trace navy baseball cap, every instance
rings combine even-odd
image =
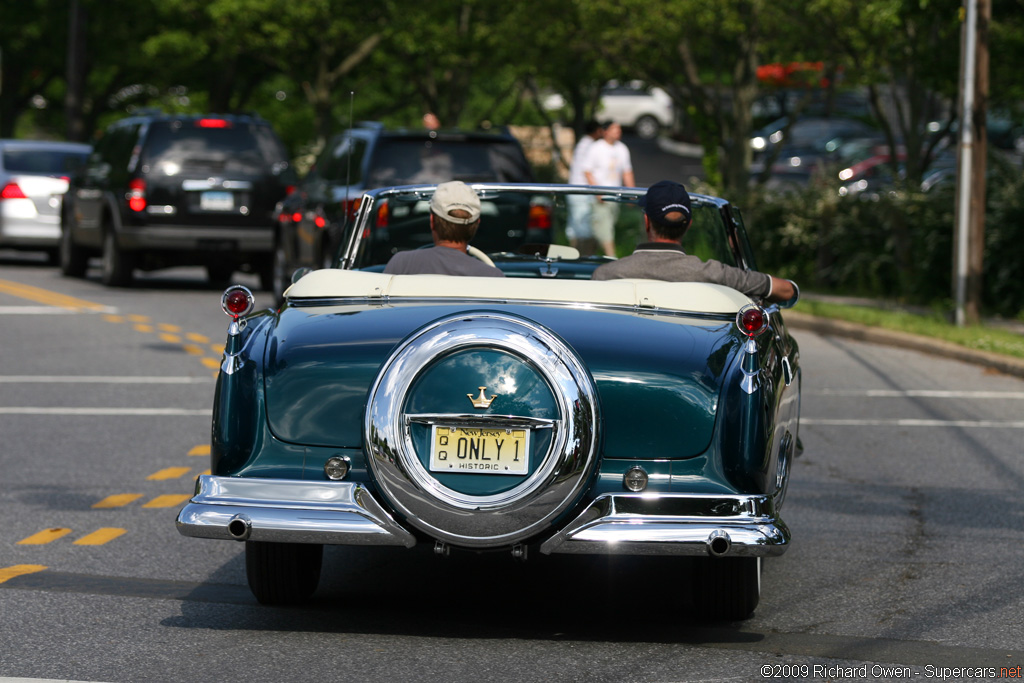
[[[638,203],[644,208],[646,214],[653,222],[666,227],[674,227],[688,224],[692,216],[690,196],[683,185],[672,181],[660,181],[649,187],[645,196],[640,199]],[[675,220],[667,219],[666,215],[675,212],[684,214],[681,218]]]

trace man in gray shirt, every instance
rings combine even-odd
[[[660,181],[650,187],[640,203],[644,208],[644,219],[647,241],[637,246],[633,254],[599,267],[592,274],[592,280],[635,278],[680,282],[702,282],[720,284],[733,288],[751,297],[775,302],[790,300],[798,290],[793,282],[762,273],[727,265],[715,260],[702,261],[699,257],[687,254],[682,250],[681,241],[692,221],[690,197],[683,185],[670,181]]]
[[[468,254],[469,243],[475,235],[480,223],[481,205],[479,198],[473,190],[460,180],[438,184],[430,202],[430,224],[434,247],[400,252],[391,257],[384,270],[385,274],[437,274],[465,276],[504,277],[504,272]]]

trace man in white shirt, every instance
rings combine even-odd
[[[629,150],[621,140],[622,130],[619,124],[611,122],[605,125],[603,138],[596,141],[589,148],[583,170],[587,181],[591,185],[617,187],[635,187],[635,180]],[[619,214],[619,204],[604,202],[598,197],[593,209],[592,224],[593,233],[607,256],[615,257],[614,226]]]
[[[568,219],[566,227],[566,236],[573,247],[580,248],[585,241],[591,241],[593,235],[591,225],[592,208],[595,201],[594,196],[590,195],[570,194],[567,199],[568,211]],[[575,147],[569,171],[568,183],[575,185],[584,185],[588,184],[583,168],[586,161],[588,151],[595,141],[603,137],[604,130],[601,124],[594,120],[590,120],[586,124],[583,135]]]

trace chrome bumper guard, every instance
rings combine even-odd
[[[789,546],[791,532],[776,512],[771,496],[735,496],[676,494],[601,495],[566,527],[541,545],[540,550],[543,554],[562,553],[595,554],[721,556],[749,557],[782,555]]]
[[[353,545],[404,546],[410,548],[416,544],[415,538],[397,523],[379,504],[365,487],[357,483],[211,476],[200,475],[196,493],[177,516],[177,528],[183,536],[232,540]]]

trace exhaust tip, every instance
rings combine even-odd
[[[247,540],[251,533],[251,521],[246,517],[242,515],[237,515],[230,520],[227,526],[228,533],[235,539],[241,541]]]
[[[724,531],[720,529],[711,533],[707,540],[707,549],[710,556],[719,557],[726,555],[729,551],[731,547],[731,540],[728,534]]]

